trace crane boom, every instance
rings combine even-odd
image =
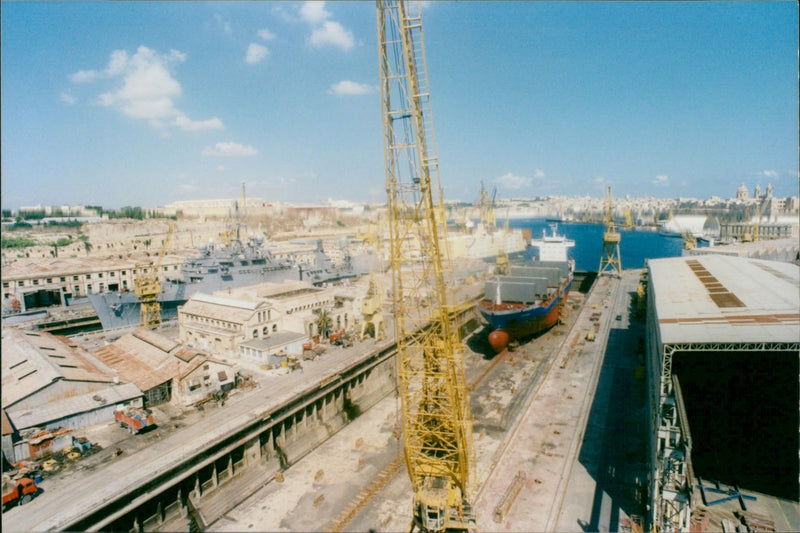
[[[450,272],[446,246],[439,247],[446,229],[431,115],[420,11],[409,13],[403,1],[377,0],[377,12],[387,196],[389,216],[393,306],[397,344],[399,394],[401,402],[405,460],[414,489],[412,531],[475,530],[475,518],[471,506],[473,452],[471,415],[465,381],[462,348],[457,327],[453,325],[447,295],[447,282]]]

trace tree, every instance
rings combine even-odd
[[[318,316],[315,322],[318,331],[323,337],[327,339],[330,332],[330,328],[332,324],[332,319],[329,314],[327,310],[323,309],[317,309],[313,312]]]

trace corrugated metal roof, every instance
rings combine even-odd
[[[655,297],[656,315],[658,319],[662,343],[723,343],[798,342],[800,338],[800,267],[794,264],[721,255],[703,255],[649,260],[648,264],[650,272],[650,287]]]
[[[181,379],[198,366],[208,361],[219,362],[212,359],[204,351],[185,347],[165,336],[145,328],[139,328],[109,344],[96,350],[92,353],[119,373],[121,379],[132,382],[144,392],[175,378]]]
[[[168,352],[161,349],[157,345],[171,345],[175,347],[180,346],[170,339],[148,331],[152,335],[144,335],[145,330],[141,328],[118,339],[111,344],[100,348],[94,351],[94,355],[119,373],[121,379],[134,383],[143,391],[149,390],[176,377],[180,370],[180,361]],[[141,339],[147,337],[148,341]]]
[[[66,398],[17,413],[10,413],[9,415],[15,426],[20,429],[43,426],[48,423],[84,413],[109,405],[113,405],[141,397],[143,393],[132,383],[114,385],[102,390],[78,396]],[[100,398],[99,402],[95,397]]]
[[[68,339],[43,332],[34,332],[9,329],[3,331],[2,346],[2,406],[9,406],[45,387],[54,381],[60,379],[72,381],[105,382],[112,382],[114,377],[108,369],[95,360],[89,353],[76,345],[70,343]]]

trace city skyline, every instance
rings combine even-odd
[[[385,200],[375,9],[373,2],[137,3],[98,3],[2,2],[2,207],[69,204],[162,206],[177,200],[236,197],[245,181],[249,195],[282,202],[319,203],[331,198],[375,203]],[[742,181],[751,190],[773,184],[776,197],[798,195],[797,2],[668,3],[430,2],[423,9],[427,62],[442,181],[446,200],[474,201],[481,181],[501,197],[602,195],[609,184],[617,197],[732,197]]]

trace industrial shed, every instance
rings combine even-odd
[[[797,264],[719,255],[706,255],[652,260],[648,264],[650,277],[647,312],[647,365],[650,424],[649,454],[652,525],[659,528],[689,530],[691,509],[698,504],[697,483],[700,478],[779,498],[798,500],[797,406],[800,345],[800,268]]]
[[[57,425],[76,428],[96,423],[99,411],[110,405],[112,410],[115,401],[130,401],[142,394],[127,387],[121,395],[113,392],[118,386],[119,380],[111,369],[65,337],[59,337],[46,333],[8,329],[3,331],[2,346],[2,406],[18,431],[34,426],[53,427]],[[96,394],[107,402],[79,402],[78,398],[93,398]]]
[[[212,358],[203,351],[184,346],[178,342],[146,328],[139,328],[131,333],[125,335],[112,343],[93,352],[95,356],[117,372],[121,379],[132,382],[143,391],[146,406],[151,406],[167,403],[173,400],[181,404],[190,404],[204,397],[210,392],[217,390],[226,390],[235,387],[235,371],[229,364]]]

